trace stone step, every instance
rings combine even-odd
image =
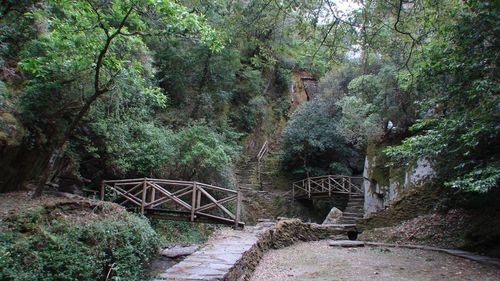
[[[347,214],[344,213],[342,217],[345,218],[363,218],[363,215],[365,214],[355,214],[351,213]]]
[[[344,211],[344,213],[364,213],[364,210],[362,208],[356,209],[350,208],[346,208]]]
[[[364,212],[344,212],[345,215],[348,216],[346,215],[351,215],[351,214],[355,216],[364,216]],[[346,214],[347,213],[349,214]]]
[[[363,204],[347,204],[347,207],[362,207],[365,205]]]
[[[364,202],[348,202],[348,206],[357,206],[364,205]]]
[[[360,209],[350,209],[346,208],[344,211],[344,213],[351,213],[364,214],[364,210]]]
[[[348,221],[358,221],[362,219],[363,218],[351,217],[343,217],[339,220]]]
[[[353,205],[349,206],[349,205],[345,208],[348,209],[364,209],[364,206],[363,205],[355,206],[351,206]]]
[[[354,219],[340,219],[339,222],[339,224],[355,224],[360,220]]]

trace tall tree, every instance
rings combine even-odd
[[[56,100],[51,95],[57,93],[73,104],[72,110],[67,113],[67,120],[56,120],[62,116],[56,113],[50,116],[54,120],[42,120],[42,122],[54,122],[60,126],[46,126],[48,152],[44,164],[44,169],[35,196],[40,195],[45,185],[50,179],[53,168],[64,150],[68,140],[96,100],[107,93],[113,93],[115,82],[119,79],[137,79],[142,76],[146,78],[151,75],[145,69],[137,50],[146,48],[141,38],[145,36],[170,36],[174,35],[187,36],[198,32],[202,40],[213,50],[221,50],[222,42],[217,38],[217,33],[204,22],[203,18],[188,12],[184,7],[172,1],[132,1],[104,2],[88,0],[89,1],[59,1],[49,2],[50,8],[36,10],[28,15],[46,23],[46,30],[29,46],[21,63],[23,69],[28,77],[27,88],[26,107],[41,107],[35,96]],[[130,68],[135,70],[136,77],[128,77],[124,75]],[[158,91],[148,91],[160,97],[162,93]],[[85,82],[91,82],[92,90],[88,89]],[[38,114],[43,113],[41,109]]]

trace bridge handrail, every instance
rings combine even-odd
[[[262,159],[267,152],[268,150],[268,140],[265,140],[265,141],[257,155],[257,175],[258,181],[262,188]]]
[[[240,222],[241,196],[241,192],[236,190],[229,189],[194,181],[185,181],[161,179],[149,178],[143,178],[112,180],[103,180],[101,184],[101,200],[105,200],[105,190],[110,189],[121,196],[123,201],[119,204],[125,204],[127,201],[141,208],[141,213],[149,209],[154,210],[155,207],[172,201],[176,204],[182,207],[191,213],[191,221],[195,220],[197,216],[210,217],[214,219],[227,222],[229,220],[234,221],[235,226],[244,225]],[[231,219],[203,212],[214,208],[218,209]],[[227,203],[232,201],[236,201],[236,208],[234,213],[228,210],[223,204]],[[210,191],[216,191],[219,196],[224,193],[229,195],[217,200],[214,194],[210,194]],[[190,203],[180,197],[191,195]],[[202,201],[202,197],[207,198]]]
[[[359,195],[363,194],[362,186],[358,186],[351,181],[354,179],[363,179],[363,177],[354,177],[339,175],[325,175],[323,176],[309,177],[292,183],[292,189],[293,197],[304,192],[305,192],[309,199],[315,193],[328,193],[329,197],[333,193],[343,193],[351,195]]]

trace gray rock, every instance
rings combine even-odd
[[[160,252],[160,255],[172,258],[189,255],[195,252],[199,247],[198,245],[182,246],[177,246],[177,245],[172,247],[164,249]]]
[[[339,221],[343,214],[343,212],[338,209],[339,208],[333,207],[323,222],[323,224],[335,224]]]

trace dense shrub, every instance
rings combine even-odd
[[[340,111],[332,99],[321,97],[305,104],[295,111],[283,132],[283,168],[299,177],[308,176],[316,176],[328,174],[344,174],[349,175],[359,170],[356,163],[359,162],[359,152],[354,148],[350,146],[344,137],[340,133],[338,121],[340,118]]]
[[[142,280],[144,266],[156,255],[159,239],[147,220],[138,216],[123,211],[102,218],[80,223],[73,223],[63,218],[60,209],[47,209],[41,208],[23,214],[1,225],[0,240],[0,280],[105,280],[107,275],[110,280]],[[109,208],[110,204],[103,207]]]
[[[162,244],[177,244],[181,243],[192,244],[197,244],[205,242],[213,232],[219,226],[211,224],[203,224],[180,221],[174,221],[158,219],[152,219],[151,222],[152,226],[158,234]]]

